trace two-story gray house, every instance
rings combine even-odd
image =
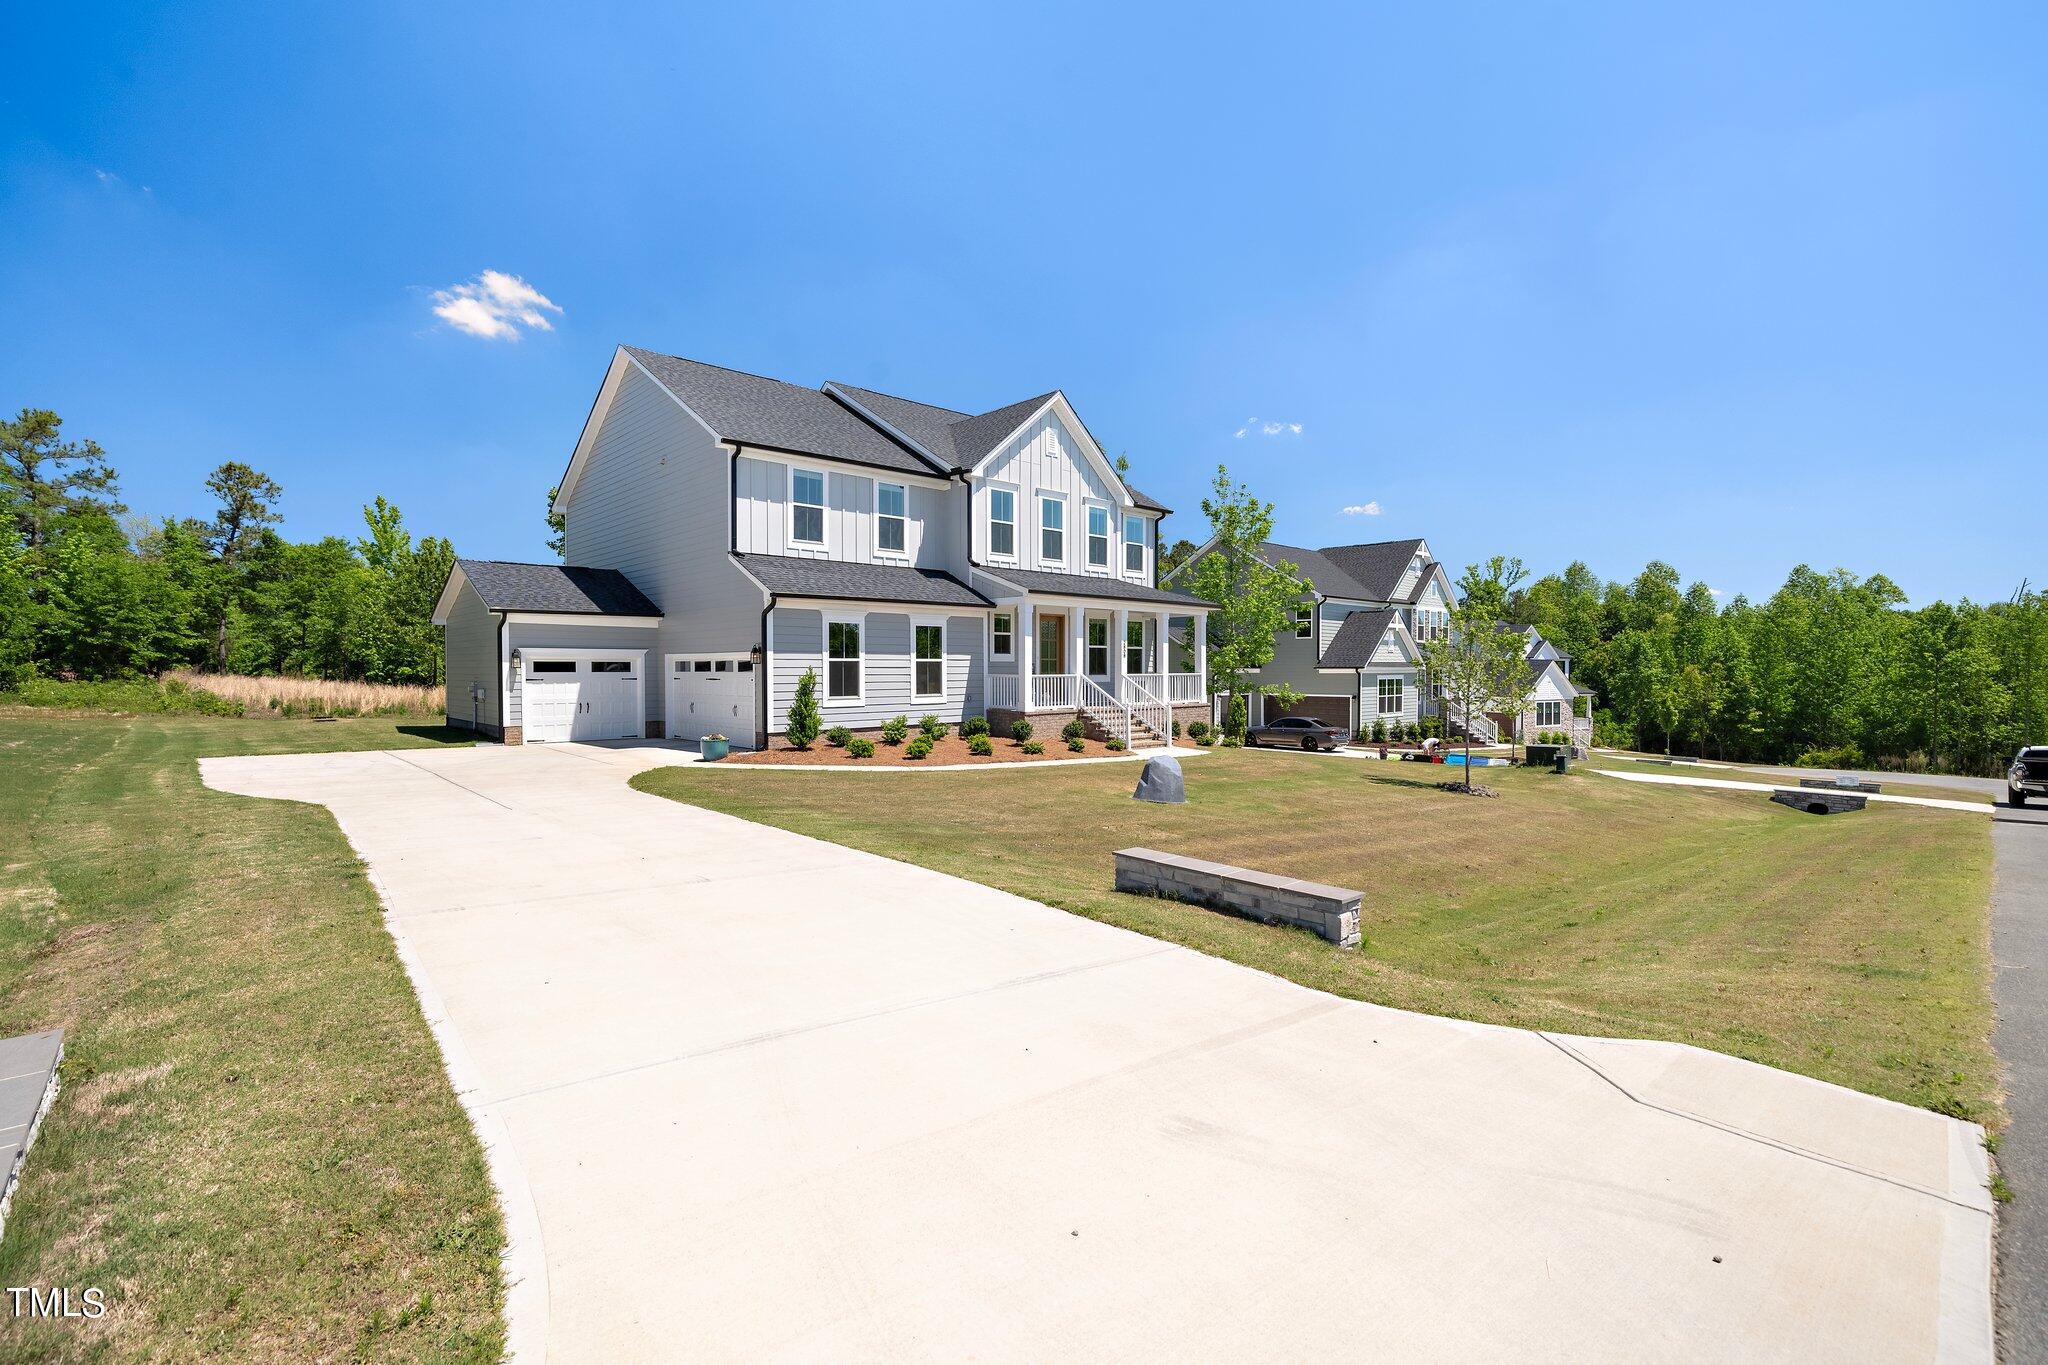
[[[975,415],[833,382],[816,389],[624,346],[617,349],[553,503],[565,526],[564,565],[458,560],[433,617],[446,628],[448,718],[509,742],[724,734],[739,747],[770,745],[783,731],[800,678],[814,674],[824,725],[871,731],[893,716],[1072,718],[1138,745],[1166,738],[1174,715],[1205,717],[1206,601],[1157,586],[1159,523],[1169,510],[1130,486],[1058,390]]]

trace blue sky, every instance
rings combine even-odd
[[[471,556],[543,558],[541,508],[620,341],[813,384],[835,378],[975,411],[1060,386],[1139,485],[1180,510],[1168,531],[1200,539],[1199,498],[1219,461],[1279,505],[1279,538],[1315,544],[1424,535],[1454,564],[1505,551],[1546,572],[1578,557],[1613,578],[1660,557],[1725,593],[1767,594],[1796,562],[1891,573],[1914,599],[2005,596],[2024,575],[2048,579],[2039,520],[2048,490],[2048,85],[2038,74],[2048,15],[2037,6],[1024,7],[634,6],[13,8],[5,26],[19,62],[0,101],[0,406],[51,406],[110,450],[132,506],[157,515],[204,512],[203,473],[238,457],[282,482],[288,535],[348,532],[376,493]],[[477,336],[435,315],[488,270],[517,278],[548,301],[513,338]]]

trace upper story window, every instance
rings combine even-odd
[[[1063,499],[1052,496],[1040,496],[1040,556],[1042,560],[1055,563],[1064,563],[1064,519],[1065,503]]]
[[[876,487],[876,550],[878,554],[901,555],[906,552],[907,536],[906,506],[907,502],[906,485],[877,482]]]
[[[1014,557],[1016,532],[1016,497],[1013,491],[1002,489],[991,489],[989,495],[989,553],[993,556]]]
[[[1090,568],[1108,569],[1110,565],[1111,543],[1111,514],[1109,508],[1090,504],[1086,509],[1087,519],[1087,562]]]
[[[1126,515],[1123,520],[1124,566],[1126,574],[1142,574],[1145,566],[1145,518],[1134,515]]]
[[[825,544],[825,505],[826,475],[821,471],[792,468],[790,491],[791,517],[789,536],[792,543],[823,548]]]
[[[1294,634],[1298,638],[1311,638],[1314,632],[1315,611],[1313,606],[1301,606],[1296,609]]]

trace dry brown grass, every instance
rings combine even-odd
[[[442,687],[383,684],[359,681],[341,681],[302,677],[221,675],[179,671],[167,674],[165,679],[239,703],[249,715],[440,715],[445,700]]]

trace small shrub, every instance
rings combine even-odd
[[[1126,750],[1127,746],[1123,739],[1112,737],[1105,741],[1105,747],[1112,752],[1120,752]]]
[[[1176,719],[1171,722],[1171,737],[1177,739],[1182,736],[1182,726],[1180,720]]]
[[[1029,755],[1039,755],[1044,753],[1044,746],[1042,742],[1033,740],[1022,743],[1022,751]]]
[[[1213,728],[1207,721],[1197,720],[1190,723],[1187,730],[1188,735],[1198,743],[1211,734]]]
[[[963,737],[971,739],[975,737],[986,736],[990,733],[989,724],[985,716],[974,716],[966,719],[961,723],[960,732]]]
[[[950,726],[941,720],[934,714],[926,714],[919,720],[919,728],[922,735],[935,741],[945,738],[950,731]]]
[[[818,735],[821,721],[818,703],[816,698],[817,676],[815,669],[807,669],[797,685],[786,719],[785,738],[792,748],[807,750]]]
[[[903,743],[908,733],[908,723],[906,715],[898,715],[885,721],[880,729],[883,741],[891,746]]]
[[[1225,728],[1226,735],[1237,738],[1241,741],[1248,729],[1248,705],[1245,696],[1239,695],[1231,698],[1227,712]]]
[[[904,751],[906,759],[913,760],[924,760],[930,755],[933,742],[921,735],[909,742]]]
[[[1087,730],[1086,724],[1078,717],[1064,724],[1061,731],[1062,737],[1070,741],[1085,737]]]
[[[1225,748],[1236,748],[1241,747],[1242,741],[1239,736],[1232,734],[1226,734],[1221,741],[1221,746]]]
[[[1412,722],[1407,722],[1402,728],[1402,734],[1404,739],[1411,743],[1418,743],[1421,738],[1421,732],[1419,724]]]
[[[1020,719],[1013,723],[1009,730],[1014,741],[1021,744],[1031,739],[1034,730],[1032,725],[1028,720]]]
[[[857,759],[865,759],[873,757],[875,750],[874,742],[864,737],[854,736],[849,739],[845,747],[850,758]]]
[[[1376,718],[1370,728],[1370,740],[1376,743],[1385,742],[1387,737],[1385,721]]]
[[[967,747],[970,754],[977,756],[991,756],[993,752],[993,745],[991,739],[985,734],[977,734],[967,738]]]
[[[1070,752],[1079,753],[1085,752],[1086,745],[1085,740],[1079,737],[1069,737],[1066,741],[1066,746]]]
[[[1216,742],[1215,735],[1206,731],[1203,734],[1194,738],[1194,742],[1199,746],[1204,747],[1212,747]]]
[[[845,748],[854,737],[853,732],[845,726],[835,726],[825,732],[825,738],[832,746]]]

